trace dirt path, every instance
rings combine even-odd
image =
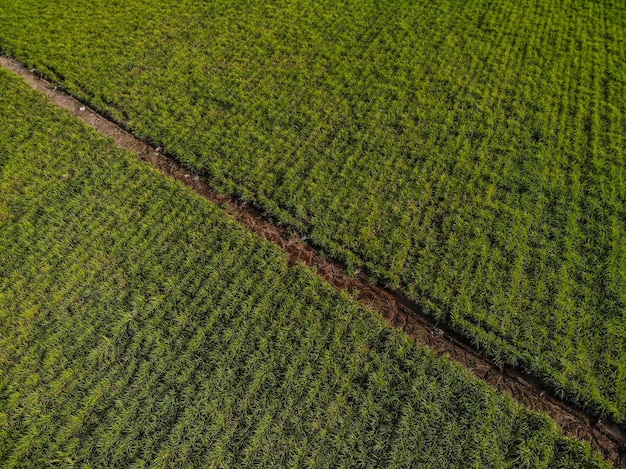
[[[426,345],[439,355],[448,354],[450,358],[463,365],[500,392],[507,392],[526,408],[550,415],[566,435],[587,441],[618,467],[626,469],[626,431],[615,423],[598,420],[587,413],[555,397],[552,391],[533,378],[513,367],[496,365],[473,348],[469,342],[444,326],[436,324],[422,313],[417,305],[394,292],[371,284],[370,278],[362,272],[355,277],[349,276],[341,265],[323,256],[319,250],[265,219],[258,210],[227,195],[216,194],[196,175],[191,174],[156,148],[142,141],[37,75],[35,70],[29,70],[20,63],[8,57],[0,56],[0,66],[12,71],[23,77],[30,86],[44,93],[51,101],[67,110],[103,134],[114,139],[119,146],[132,151],[167,175],[180,181],[204,197],[222,206],[229,215],[256,233],[273,242],[289,254],[291,264],[302,262],[315,269],[327,281],[336,287],[349,292],[355,297],[379,311],[391,325],[402,329],[417,341]]]

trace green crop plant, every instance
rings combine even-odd
[[[452,326],[499,363],[517,365],[549,384],[556,393],[598,415],[626,423],[626,81],[626,3],[612,0],[398,1],[349,0],[345,1],[276,0],[260,2],[147,0],[140,2],[0,0],[0,47],[131,129],[139,137],[154,141],[219,191],[252,201],[273,219],[302,235],[353,270],[366,268],[373,278],[415,300],[428,314]]]
[[[245,230],[216,206],[150,167],[53,105],[15,76],[0,69],[0,324],[0,467],[39,467],[609,467],[586,443],[564,438],[550,419],[524,410],[445,358],[435,356],[354,300],[324,283],[312,270],[301,265],[288,268],[287,257],[276,246]]]

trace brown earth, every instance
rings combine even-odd
[[[30,86],[44,93],[53,102],[78,117],[101,133],[112,138],[121,147],[132,151],[167,175],[180,181],[200,195],[221,206],[230,216],[256,233],[273,242],[289,255],[290,266],[300,261],[315,269],[324,279],[337,288],[348,292],[354,297],[378,311],[392,326],[403,329],[408,335],[440,355],[447,355],[500,392],[508,393],[523,406],[531,410],[548,414],[567,436],[588,441],[592,447],[600,451],[619,468],[626,469],[626,430],[613,422],[599,420],[583,410],[556,397],[552,391],[534,378],[514,367],[497,365],[472,347],[469,341],[423,314],[417,304],[388,289],[374,285],[368,275],[362,272],[355,276],[348,275],[342,265],[324,256],[319,250],[263,217],[260,211],[248,204],[228,195],[217,194],[198,176],[190,173],[169,157],[162,154],[160,148],[139,140],[115,123],[107,119],[76,99],[66,94],[58,87],[38,76],[35,70],[30,70],[20,63],[8,57],[0,56],[0,66],[12,71],[23,77]]]

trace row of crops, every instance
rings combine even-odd
[[[275,246],[244,230],[215,206],[147,166],[51,104],[11,73],[0,70],[0,297],[0,467],[28,467],[605,467],[605,463],[584,444],[564,438],[549,419],[526,411],[446,359],[437,357],[386,325],[374,313],[324,283],[304,266],[287,267],[287,257]]]
[[[353,269],[367,267],[374,277],[416,300],[429,314],[446,321],[498,361],[520,365],[589,410],[626,423],[626,95],[626,3],[608,0],[438,1],[343,1],[273,0],[268,2],[143,0],[139,2],[0,0],[0,47],[130,127],[136,135],[152,139],[219,190],[250,199],[278,221],[309,236],[318,246]]]

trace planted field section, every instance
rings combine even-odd
[[[573,0],[379,2],[359,0],[341,2],[280,0],[257,3],[225,1],[202,2],[151,0],[132,2],[0,0],[0,47],[125,124],[138,136],[152,139],[223,192],[249,198],[281,222],[307,234],[318,245],[353,268],[365,266],[375,276],[418,301],[432,316],[445,319],[497,360],[522,366],[583,407],[626,423],[626,10],[625,2]]]
[[[143,164],[47,102],[18,79],[0,69],[0,85],[5,93],[0,101],[0,403],[0,465],[7,468],[70,465],[115,467],[286,467],[301,466],[324,467],[428,467],[602,467],[607,465],[584,444],[563,437],[550,419],[522,410],[506,396],[499,395],[457,366],[422,349],[354,301],[329,287],[306,267],[287,268],[286,257],[275,246],[245,231],[215,206]]]

